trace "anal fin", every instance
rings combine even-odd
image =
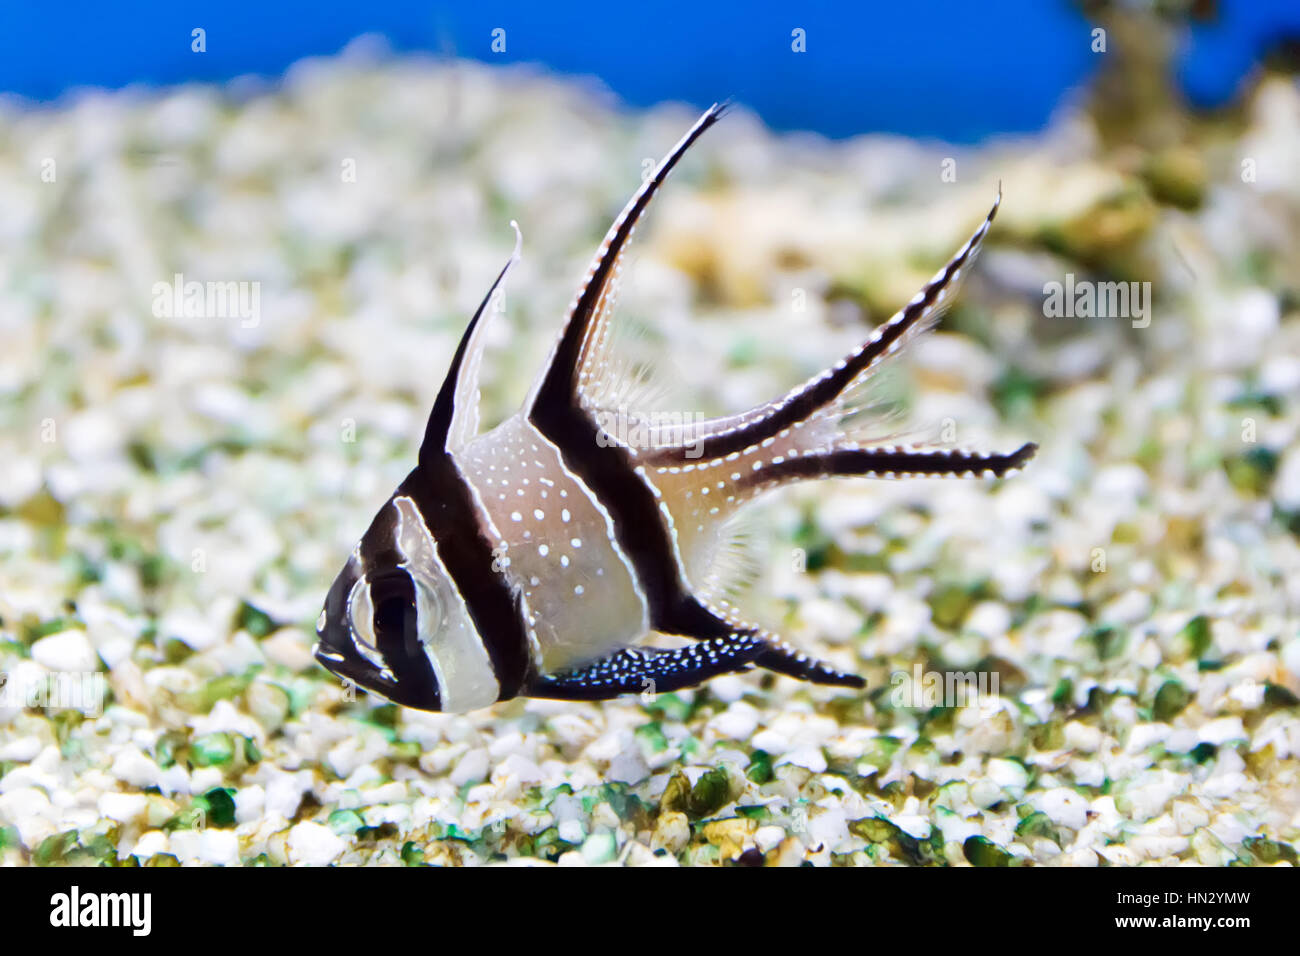
[[[737,634],[670,649],[628,648],[578,668],[553,675],[544,675],[534,680],[526,691],[529,696],[565,700],[607,700],[626,694],[665,693],[693,686],[720,674],[746,670],[769,647],[760,636],[749,634]]]
[[[866,681],[860,676],[840,671],[829,664],[804,654],[786,642],[768,637],[769,647],[753,661],[756,665],[783,675],[817,684],[839,686],[860,689],[866,687]]]

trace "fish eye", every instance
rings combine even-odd
[[[373,637],[371,645],[387,659],[395,660],[418,653],[419,616],[413,583],[409,575],[401,570],[374,576],[368,582],[370,613],[370,632]]]
[[[360,645],[360,652],[378,666],[394,665],[405,659],[423,655],[422,641],[437,630],[441,618],[439,601],[431,583],[402,567],[359,580],[354,588],[349,605],[350,622]]]

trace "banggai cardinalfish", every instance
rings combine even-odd
[[[997,202],[970,239],[913,299],[857,349],[785,396],[736,415],[661,428],[650,413],[623,412],[627,369],[611,355],[611,303],[622,256],[642,214],[686,150],[724,111],[716,105],[707,110],[638,190],[605,236],[550,354],[520,412],[486,433],[478,434],[478,376],[489,305],[519,253],[521,239],[467,327],[431,411],[416,465],[377,514],[329,591],[318,623],[315,656],[331,672],[396,703],[423,710],[465,712],[519,696],[598,701],[629,693],[667,692],[754,666],[817,683],[862,688],[863,680],[803,654],[778,637],[742,619],[731,604],[705,585],[736,511],[763,493],[798,481],[843,476],[868,477],[1002,475],[1025,464],[1037,447],[1027,443],[1011,454],[991,455],[921,446],[870,445],[846,422],[867,378],[912,337],[932,326],[974,258],[999,206]],[[600,428],[614,407],[646,441],[629,442]],[[683,648],[636,646],[651,631],[691,639]]]

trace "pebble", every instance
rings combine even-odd
[[[1199,730],[1198,734],[1201,741],[1219,746],[1234,740],[1248,740],[1248,735],[1243,726],[1241,718],[1233,716],[1220,718],[1206,723]]]
[[[710,726],[722,737],[734,740],[747,740],[753,736],[758,726],[760,714],[756,708],[742,701],[733,702],[725,711],[712,719]]]
[[[36,736],[14,738],[0,746],[0,760],[23,763],[32,761],[43,750],[43,744]]]
[[[673,854],[680,852],[690,840],[691,833],[689,821],[684,813],[673,811],[661,812],[652,837],[651,849],[664,849]]]
[[[287,844],[290,862],[317,866],[331,863],[346,847],[347,843],[325,826],[314,822],[301,822],[289,829]]]
[[[168,833],[157,830],[151,830],[142,834],[129,852],[143,861],[155,855],[169,852],[170,844]]]
[[[625,748],[609,762],[607,775],[610,780],[630,785],[638,784],[649,776],[650,770],[639,746],[632,744]]]
[[[786,831],[779,826],[767,825],[758,828],[754,834],[754,843],[761,852],[766,853],[781,843],[786,837]]]
[[[991,758],[987,765],[987,772],[991,780],[1000,787],[1006,790],[1014,796],[1022,794],[1028,782],[1028,773],[1024,766],[1015,761],[998,758]]]
[[[481,781],[488,778],[490,765],[490,758],[486,748],[473,748],[457,761],[451,771],[449,778],[453,785],[459,788],[472,781]]]
[[[1088,819],[1089,801],[1070,789],[1058,787],[1034,795],[1034,805],[1054,822],[1074,830],[1082,829]]]
[[[127,747],[119,751],[113,762],[110,772],[118,779],[127,784],[139,788],[158,786],[162,772],[155,761],[134,747]]]
[[[204,830],[200,841],[197,855],[205,862],[217,865],[236,865],[239,861],[239,841],[235,831],[209,828]],[[336,853],[331,853],[327,856],[319,855],[315,859],[323,862],[332,860]]]
[[[92,672],[98,669],[99,659],[85,632],[79,629],[64,631],[48,635],[37,640],[31,646],[31,655],[33,660],[53,671],[68,672]]]
[[[131,823],[144,814],[148,807],[148,800],[145,794],[109,792],[101,795],[97,803],[99,812],[103,817],[123,823]]]

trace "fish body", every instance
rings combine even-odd
[[[861,688],[863,680],[802,654],[776,636],[748,622],[708,583],[730,521],[753,498],[797,481],[843,476],[868,477],[1002,475],[1023,465],[1036,451],[1032,443],[1006,455],[866,443],[845,421],[854,410],[854,395],[880,364],[935,320],[974,258],[998,204],[965,244],[908,305],[835,365],[780,398],[735,416],[663,426],[651,412],[627,411],[622,368],[611,357],[611,310],[622,255],[642,213],[684,152],[724,111],[715,105],[702,116],[636,193],[605,236],[554,347],[520,412],[484,434],[478,432],[478,372],[489,305],[519,254],[521,239],[467,328],[431,412],[416,466],[377,515],[331,587],[318,622],[315,657],[332,672],[394,702],[420,709],[465,712],[518,696],[598,700],[630,693],[665,692],[757,666],[816,683]],[[638,646],[650,631],[693,640],[679,649]],[[613,412],[631,422],[636,441],[604,425]]]

